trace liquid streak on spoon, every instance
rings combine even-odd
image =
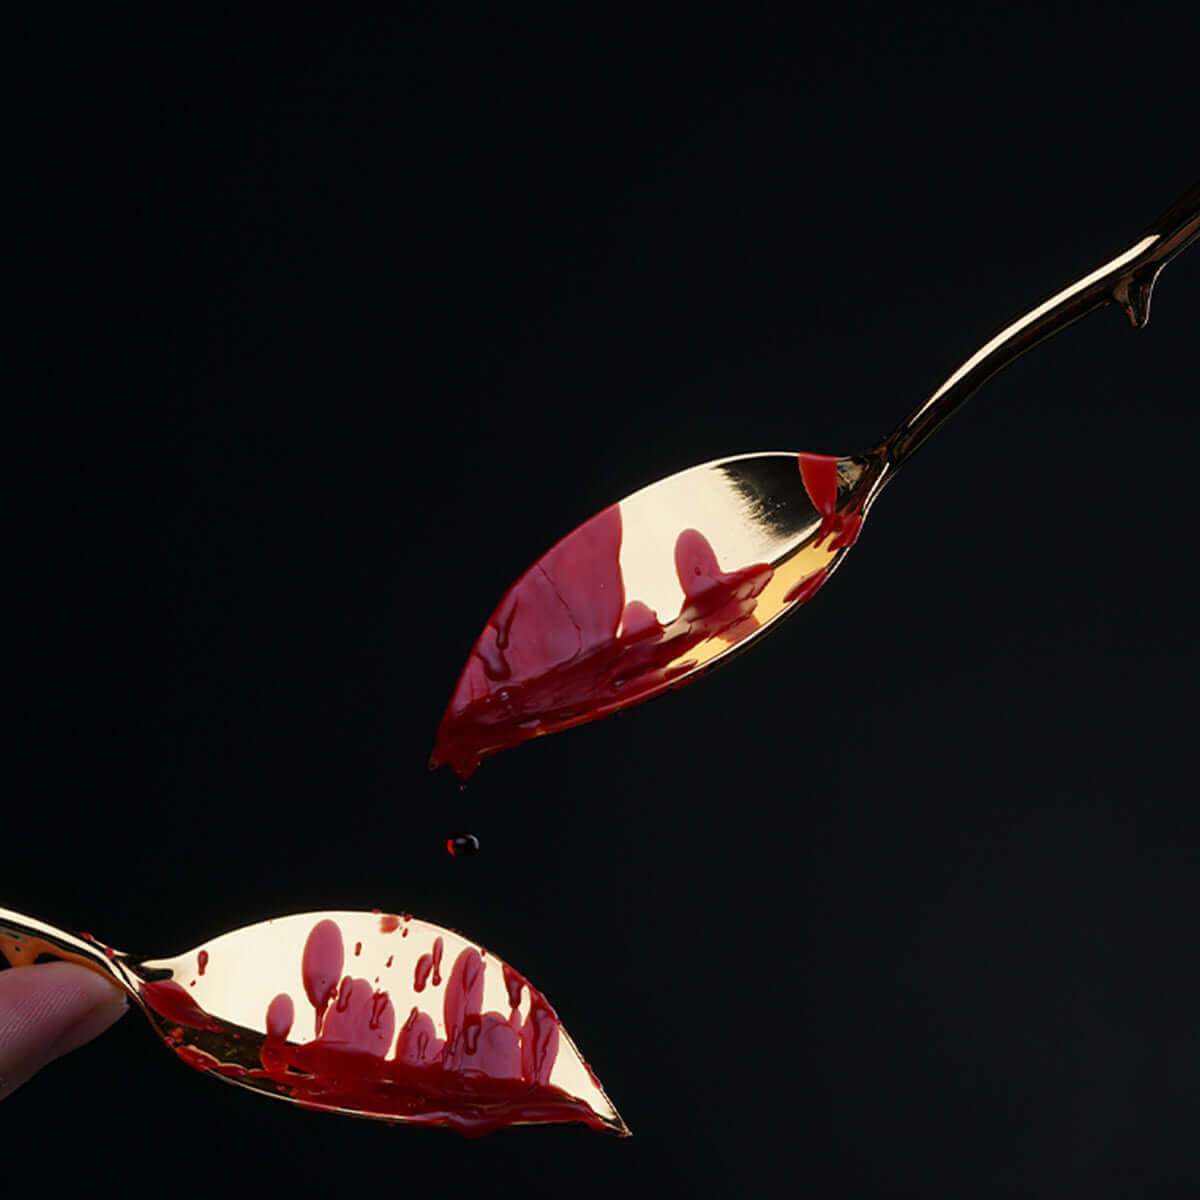
[[[473,773],[482,758],[534,738],[607,716],[681,685],[748,645],[753,638],[815,595],[854,544],[871,505],[901,467],[983,382],[1031,348],[1099,307],[1117,302],[1137,328],[1147,324],[1153,285],[1162,268],[1200,232],[1200,187],[1197,183],[1126,249],[1003,328],[960,366],[878,446],[861,454],[841,457],[789,452],[746,454],[702,464],[651,484],[599,513],[551,548],[507,591],[472,650],[440,725],[430,766],[447,764],[462,777]]]
[[[139,959],[33,918],[0,907],[0,954],[15,967],[30,965],[43,955],[77,963],[106,976],[129,994],[173,1052],[188,1065],[242,1086],[310,1108],[413,1124],[448,1126],[472,1138],[509,1125],[580,1122],[596,1130],[628,1135],[627,1128],[542,994],[510,966],[448,929],[401,914],[350,912],[312,913],[283,917],[228,933],[173,959]]]

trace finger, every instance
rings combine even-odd
[[[97,973],[75,964],[57,962],[0,971],[0,1100],[7,1096],[46,1064],[97,1036],[128,1010],[124,993]]]

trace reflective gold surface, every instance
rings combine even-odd
[[[690,527],[704,533],[722,571],[729,572],[760,562],[774,569],[753,610],[755,624],[737,625],[680,653],[667,668],[677,681],[700,671],[776,621],[796,604],[786,598],[799,582],[823,568],[831,574],[850,547],[831,548],[832,537],[820,538],[821,517],[805,488],[795,452],[782,451],[743,455],[697,466],[644,488],[620,502],[623,532],[619,561],[627,599],[638,599],[665,620],[684,610],[686,599],[675,565],[674,546],[681,530]],[[869,470],[866,459],[838,459],[838,510],[851,510],[866,498],[879,469]]]

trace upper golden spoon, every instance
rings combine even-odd
[[[1097,308],[1117,302],[1137,328],[1148,320],[1152,288],[1161,268],[1195,238],[1200,227],[1200,183],[1190,189],[1127,248],[1001,329],[871,451],[842,457],[786,452],[739,455],[697,466],[651,484],[593,517],[551,548],[507,591],[472,650],[441,722],[430,765],[448,764],[460,775],[470,774],[484,757],[536,737],[609,715],[681,684],[733,654],[817,592],[854,543],[864,519],[881,491],[915,452],[985,380],[1035,345]]]

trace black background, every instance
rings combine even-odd
[[[480,1141],[305,1113],[199,1077],[171,1061],[138,1016],[28,1084],[0,1114],[9,1179],[37,1169],[66,1182],[107,1173],[190,1196],[216,1184],[320,1191],[395,1185],[439,1195],[1189,1195],[1200,1182],[1200,977],[1194,956],[1200,835],[1194,784],[1196,340],[1200,250],[1164,273],[1144,332],[1111,308],[1070,329],[989,383],[886,492],[843,570],[798,617],[708,680],[631,713],[490,759],[467,787],[425,768],[438,719],[473,640],[505,587],[554,540],[610,501],[689,464],[753,449],[850,453],[872,444],[1005,320],[1118,250],[1197,177],[1194,38],[1140,21],[864,13],[758,23],[497,15],[444,6],[421,16],[68,25],[21,50],[31,70],[16,191],[33,199],[17,237],[25,312],[49,339],[16,347],[14,364],[30,368],[12,509],[16,730],[1,902],[148,954],[178,952],[234,925],[319,908],[405,908],[493,947],[544,989],[636,1135],[628,1142],[563,1128],[515,1130]],[[461,826],[483,841],[477,858],[451,860],[440,842]]]

